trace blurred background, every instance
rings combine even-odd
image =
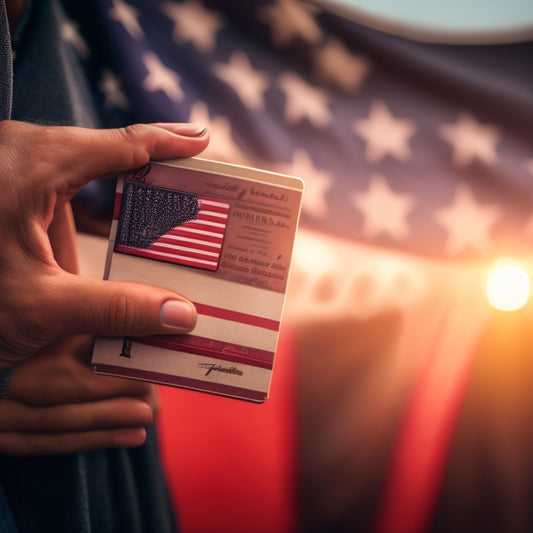
[[[532,276],[533,207],[533,42],[533,5],[529,2],[323,2],[288,0],[209,1],[95,0],[91,2],[64,2],[65,22],[61,35],[67,53],[77,55],[95,107],[102,110],[100,127],[115,127],[138,121],[188,121],[204,123],[211,131],[211,142],[203,157],[298,175],[306,187],[270,399],[262,406],[162,386],[161,446],[173,497],[185,533],[391,532],[533,532],[533,394],[532,305],[528,301],[528,276]],[[74,201],[84,275],[102,276],[114,190],[113,180],[102,180],[85,189]],[[488,281],[496,266],[514,266],[503,281]]]

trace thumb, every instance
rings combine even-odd
[[[61,325],[58,335],[84,333],[102,336],[135,336],[185,333],[191,331],[196,326],[197,312],[193,304],[185,298],[173,292],[157,287],[127,282],[101,281],[68,275],[71,279],[69,285],[68,296],[55,303]]]

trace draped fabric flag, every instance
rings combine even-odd
[[[440,46],[413,42],[370,30],[331,11],[327,3],[290,0],[256,0],[244,2],[206,1],[99,0],[91,3],[65,2],[69,19],[62,34],[79,54],[96,91],[93,98],[106,110],[104,126],[117,126],[139,121],[191,121],[208,125],[212,138],[204,157],[299,175],[306,181],[302,226],[361,242],[442,258],[490,258],[512,253],[524,254],[533,244],[533,148],[527,136],[533,117],[533,80],[530,43],[501,46]]]

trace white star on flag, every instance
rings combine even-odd
[[[114,20],[121,23],[124,28],[132,38],[139,40],[143,37],[143,32],[138,20],[138,10],[122,1],[123,0],[113,0],[113,6],[109,12],[109,17]]]
[[[477,158],[487,165],[495,164],[497,160],[496,146],[499,140],[500,135],[496,127],[489,125],[480,124],[470,113],[464,112],[459,114],[456,124],[444,124],[440,129],[441,137],[451,145],[453,150],[453,160],[456,165],[461,166],[466,166]]]
[[[325,91],[317,87],[313,87],[307,83],[299,76],[293,72],[288,71],[280,75],[279,84],[286,97],[286,103],[284,116],[289,123],[294,124],[306,118],[316,127],[320,128],[325,126],[331,121],[331,117],[328,107],[328,97]]]
[[[355,132],[364,139],[366,146],[365,156],[368,161],[372,163],[376,163],[382,160],[385,156],[389,154],[401,161],[406,161],[411,155],[411,151],[409,145],[409,140],[417,129],[411,120],[395,118],[390,112],[388,108],[383,102],[378,100],[373,102],[370,107],[370,113],[366,120],[356,120],[353,127]]]
[[[102,76],[99,87],[105,98],[105,105],[106,109],[119,108],[126,111],[129,107],[129,102],[127,97],[121,89],[119,78],[114,73],[108,69],[103,69]]]
[[[190,42],[199,51],[205,53],[211,52],[214,48],[216,39],[216,34],[224,25],[224,18],[216,11],[207,9],[198,0],[189,0],[180,5],[173,3],[167,3],[162,6],[162,11],[174,22],[173,39],[177,43],[185,43]]]
[[[450,207],[442,208],[435,211],[435,217],[448,233],[448,241],[445,249],[451,254],[456,254],[470,247],[482,251],[487,251],[491,245],[490,230],[503,212],[499,207],[487,205],[483,206],[476,201],[469,187],[462,183],[457,186],[454,199]]]
[[[361,56],[357,56],[350,53],[342,43],[336,39],[331,39],[315,54],[315,72],[317,77],[325,82],[331,82],[347,91],[352,91],[360,87],[366,78],[370,68],[370,64],[368,60]]]
[[[294,0],[276,0],[275,5],[268,5],[258,10],[259,16],[271,28],[273,41],[276,45],[285,46],[290,43],[292,39],[299,37],[309,43],[316,43],[320,40],[322,33],[313,16],[317,9],[316,7],[309,4],[305,4]]]
[[[164,66],[161,62],[158,56],[151,52],[145,52],[143,55],[143,60],[148,72],[148,74],[143,83],[143,87],[148,91],[153,92],[161,90],[172,100],[179,101],[183,99],[184,95],[180,85],[180,79],[176,72],[171,69]]]
[[[228,63],[216,63],[213,68],[217,76],[231,86],[245,105],[252,109],[263,109],[264,105],[264,93],[269,85],[267,73],[254,69],[245,53],[240,51],[233,53]]]
[[[384,232],[399,240],[407,239],[409,232],[409,226],[407,222],[407,217],[415,202],[414,195],[397,193],[390,188],[387,182],[381,174],[373,174],[370,179],[369,185],[366,191],[352,194],[351,199],[352,205],[362,212],[364,217],[362,231],[363,235],[370,238],[374,237]]]
[[[80,56],[84,58],[88,58],[90,54],[90,50],[85,41],[81,36],[79,32],[78,25],[70,21],[65,21],[61,26],[61,37],[65,42],[69,42],[75,49]]]

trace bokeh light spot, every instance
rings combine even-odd
[[[508,264],[498,266],[493,270],[488,279],[486,291],[487,298],[490,304],[497,309],[505,311],[512,311],[522,308],[526,303],[529,297],[530,291],[530,281],[528,276],[523,269],[515,265]]]

